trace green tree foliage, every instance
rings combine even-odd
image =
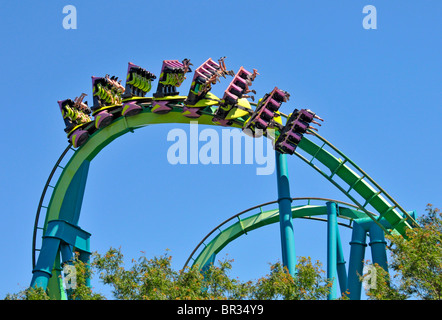
[[[287,269],[282,267],[280,263],[276,263],[270,266],[270,274],[255,282],[249,281],[244,282],[229,276],[233,260],[227,260],[219,261],[219,266],[212,265],[202,272],[199,268],[193,267],[178,271],[173,270],[171,263],[172,258],[167,254],[149,259],[143,256],[136,261],[134,260],[129,268],[125,267],[123,255],[119,249],[112,248],[102,255],[95,252],[91,265],[86,264],[77,259],[72,262],[76,269],[76,286],[66,291],[70,299],[89,300],[107,299],[102,295],[94,292],[86,284],[87,277],[97,275],[104,284],[111,286],[113,295],[112,299],[123,300],[210,300],[273,299],[325,299],[330,286],[328,281],[323,276],[323,271],[319,262],[312,264],[310,258],[300,258],[297,274],[294,278],[288,273]],[[14,300],[48,300],[49,296],[40,288],[30,288],[17,294],[9,294],[5,299]]]
[[[266,276],[258,280],[252,293],[252,297],[259,300],[274,300],[278,299],[289,300],[319,300],[326,299],[331,287],[332,283],[322,275],[325,272],[321,269],[322,265],[318,260],[314,265],[309,257],[301,257],[296,266],[296,275],[292,278],[287,268],[278,263],[271,265],[271,272]]]
[[[388,235],[388,248],[391,254],[389,265],[391,276],[380,267],[376,266],[376,286],[367,292],[370,299],[377,300],[402,300],[407,299],[440,300],[442,297],[442,215],[440,210],[429,204],[426,209],[426,213],[418,220],[420,228],[415,228],[409,231],[406,239],[397,235]]]
[[[12,294],[7,294],[5,298],[5,300],[50,300],[50,298],[42,288],[27,288],[27,289],[18,293]]]
[[[91,266],[85,263],[78,259],[78,255],[77,254],[71,263],[75,268],[75,286],[71,289],[67,290],[67,295],[68,293],[70,299],[75,300],[102,300],[106,298],[98,293],[94,293],[91,288],[87,284],[87,279],[92,277],[93,273]]]
[[[186,268],[186,270],[176,271],[171,268],[171,256],[165,255],[148,259],[143,256],[137,261],[132,261],[133,265],[127,271],[123,265],[123,255],[119,250],[112,248],[104,255],[95,254],[94,265],[104,283],[112,286],[114,298],[124,300],[147,300],[198,299],[243,299],[248,291],[248,285],[231,278],[226,274],[232,266],[230,261],[221,262],[219,267],[212,266],[203,274],[196,268]]]
[[[72,289],[68,289],[67,293],[70,299],[75,300],[102,300],[106,298],[102,295],[97,293],[92,292],[92,290],[87,284],[87,278],[90,278],[92,275],[92,271],[89,265],[79,260],[77,255],[73,260],[69,262],[75,267],[75,284]],[[5,298],[5,300],[50,300],[49,295],[42,288],[38,287],[34,288],[30,287],[16,294],[8,294]]]
[[[297,275],[293,277],[278,263],[272,265],[270,274],[260,279],[255,284],[251,281],[244,282],[231,278],[228,274],[232,267],[232,260],[219,261],[219,266],[211,266],[203,273],[197,268],[187,268],[178,272],[171,269],[171,257],[166,255],[153,259],[141,258],[127,271],[123,266],[123,256],[119,250],[111,249],[103,256],[97,255],[94,263],[104,283],[113,286],[113,294],[116,299],[146,300],[197,299],[209,300],[224,299],[294,299],[298,300],[305,299],[326,299],[331,284],[321,275],[325,272],[320,269],[321,265],[319,262],[312,264],[310,258],[301,258]]]
[[[124,300],[160,300],[187,299],[197,300],[234,299],[250,299],[271,300],[278,299],[311,300],[326,299],[332,283],[326,278],[319,262],[312,263],[311,258],[299,257],[295,276],[290,275],[287,269],[278,262],[270,265],[270,273],[256,281],[242,281],[230,278],[229,273],[232,268],[232,260],[219,261],[219,266],[212,265],[203,272],[195,267],[177,271],[172,268],[171,257],[167,254],[149,259],[143,256],[137,260],[133,260],[130,267],[125,267],[123,255],[119,249],[112,248],[103,255],[95,253],[90,265],[75,259],[70,263],[76,267],[76,285],[67,291],[70,299],[89,300],[107,299],[102,295],[94,292],[86,283],[86,279],[97,275],[103,283],[112,287],[113,299]],[[442,215],[439,209],[428,205],[424,216],[418,220],[420,227],[409,231],[406,238],[396,235],[387,235],[388,247],[391,256],[389,260],[389,273],[375,264],[375,282],[366,293],[370,300],[394,300],[417,299],[433,300],[442,298]],[[5,299],[10,300],[48,300],[49,296],[40,288],[29,288],[16,294],[8,294]],[[360,281],[364,280],[363,274]]]

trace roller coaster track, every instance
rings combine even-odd
[[[320,147],[307,138],[303,138],[297,147],[312,157],[310,160],[296,150],[294,154],[309,165],[329,181],[342,192],[351,200],[386,232],[391,232],[379,223],[383,218],[391,224],[390,229],[406,237],[406,231],[418,226],[413,217],[406,211],[382,188],[364,171],[338,149],[325,139],[313,131],[309,131],[323,143]],[[365,200],[362,205],[352,193],[352,190]],[[369,205],[380,215],[376,218],[367,208]],[[325,166],[330,172],[323,170],[314,163],[315,160]],[[344,159],[338,158],[331,153],[334,151]],[[326,150],[327,147],[331,152]]]
[[[411,224],[416,224],[413,218],[365,172],[329,142],[317,134],[312,132],[317,137],[324,143],[320,146],[304,137],[297,147],[313,157],[309,160],[297,150],[295,154],[329,181],[355,203],[359,209],[374,220],[378,221],[384,218],[391,224],[391,230],[395,230],[405,236],[406,229],[412,229]],[[182,123],[189,122],[189,118],[184,117],[180,114],[181,110],[176,110],[164,115],[155,114],[146,110],[137,116],[125,118],[121,117],[109,126],[96,132],[85,145],[75,150],[69,144],[55,164],[44,187],[38,206],[34,225],[32,255],[32,262],[35,267],[37,253],[39,250],[36,246],[38,230],[45,231],[48,221],[58,219],[62,201],[73,177],[82,164],[90,161],[108,144],[119,136],[150,124],[161,123]],[[59,165],[70,149],[75,151],[65,168]],[[203,114],[198,120],[200,124],[212,125],[210,114]],[[51,185],[54,174],[58,169],[63,170],[55,186]],[[48,189],[53,189],[51,199],[48,205],[43,205]],[[352,189],[365,199],[365,203],[361,204],[351,193]],[[315,160],[326,166],[331,172],[325,172],[314,163]],[[379,214],[376,218],[367,208],[369,203]],[[43,225],[40,221],[41,211],[46,209],[46,217]],[[338,158],[324,148],[326,147],[338,153],[343,159]],[[347,183],[347,188],[343,185],[342,181]],[[352,165],[354,169],[350,168],[347,164]],[[385,226],[379,225],[386,231]],[[237,123],[234,127],[241,127]],[[343,179],[338,181],[336,177]],[[389,203],[385,198],[390,199]],[[399,209],[400,213],[395,209]]]
[[[75,149],[73,149],[70,143],[62,153],[59,158],[56,162],[51,172],[43,189],[39,202],[35,218],[33,234],[32,245],[33,250],[32,251],[32,264],[34,268],[36,261],[36,254],[40,249],[36,249],[37,243],[37,239],[38,231],[44,229],[39,226],[39,222],[41,211],[48,208],[47,204],[43,205],[47,192],[49,188],[54,189],[55,187],[51,183],[55,173],[59,169],[63,170],[65,168],[60,165],[67,153],[72,149],[75,153]]]
[[[120,136],[146,126],[154,124],[167,123],[188,123],[196,120],[183,115],[183,107],[174,105],[168,113],[164,114],[153,113],[150,106],[145,106],[139,114],[131,116],[120,116],[107,126],[94,132],[83,145],[76,149],[69,144],[56,162],[45,184],[38,206],[34,225],[32,247],[32,264],[34,270],[38,263],[37,256],[40,249],[37,243],[39,231],[43,237],[47,233],[49,223],[55,221],[65,221],[71,225],[77,226],[80,215],[86,181],[90,163],[98,153],[110,143]],[[370,218],[386,232],[395,232],[405,237],[407,231],[418,225],[412,216],[406,211],[364,171],[338,149],[325,139],[313,131],[309,130],[315,139],[320,140],[319,144],[304,136],[298,145],[294,154],[311,167],[330,182],[354,203],[353,211]],[[199,124],[208,125],[216,125],[213,121],[216,105],[208,108],[200,109],[200,115],[197,120]],[[273,222],[278,211],[271,210],[258,217],[264,219],[262,223],[254,222],[249,226],[250,230]],[[293,214],[307,217],[312,208],[308,206],[301,208],[293,208]],[[237,118],[232,121],[231,127],[242,128],[247,119]],[[214,254],[228,243],[225,243],[214,248],[205,259]],[[240,220],[235,228],[239,226],[246,232],[247,228],[241,227],[248,221]],[[56,172],[61,171],[60,176],[54,185],[53,180]],[[67,158],[68,151],[73,151],[71,156]],[[42,222],[42,214],[45,210],[45,217]],[[55,276],[49,281],[58,281]],[[50,200],[46,202],[51,190]],[[355,193],[363,200],[358,200]],[[240,218],[241,213],[234,217]],[[65,166],[60,164],[65,161]],[[321,169],[319,164],[326,169]],[[288,116],[281,114],[284,118]],[[234,238],[230,237],[229,242]]]
[[[262,209],[277,203],[279,201],[271,201],[249,208],[238,213],[225,220],[210,231],[198,244],[192,252],[184,265],[183,269],[189,266],[189,261],[193,261],[192,266],[197,266],[203,268],[214,261],[216,255],[231,242],[239,237],[259,228],[279,222],[279,208],[266,210]],[[347,223],[337,222],[340,225],[351,229],[353,220],[366,217],[366,213],[357,206],[346,202],[323,198],[303,197],[292,198],[292,202],[308,202],[302,205],[292,206],[292,217],[295,219],[307,219],[326,222],[327,219],[316,217],[320,215],[327,215],[327,208],[323,205],[313,205],[312,202],[334,202],[340,205],[339,212],[339,217],[348,221]],[[258,212],[245,217],[243,216],[258,210]],[[200,251],[196,258],[195,256],[198,251]],[[206,244],[209,238],[212,239]],[[227,227],[228,223],[232,224]],[[370,213],[374,216],[376,214]],[[216,236],[213,235],[218,232]]]
[[[95,134],[91,136],[86,144],[77,149],[73,149],[71,144],[68,145],[57,160],[48,178],[43,190],[38,206],[34,224],[32,247],[32,263],[34,268],[36,263],[37,253],[41,249],[37,248],[37,237],[39,229],[44,234],[49,221],[58,219],[62,202],[68,190],[67,190],[73,178],[81,166],[90,162],[105,146],[118,137],[128,132],[133,132],[135,130],[150,124],[167,123],[187,123],[192,120],[181,115],[182,110],[173,109],[170,113],[163,115],[159,115],[151,112],[147,109],[137,116],[129,117],[121,117],[105,128],[98,130]],[[213,125],[212,118],[209,114],[203,114],[198,120],[199,124]],[[67,164],[63,167],[59,165],[65,158],[69,151],[74,151],[73,155],[68,159]],[[60,176],[55,185],[52,180],[57,170],[61,170]],[[46,211],[45,220],[41,222],[42,211]],[[45,203],[48,193],[52,189],[49,202]],[[240,128],[241,125],[233,123],[232,127]]]

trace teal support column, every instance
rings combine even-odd
[[[294,232],[292,220],[291,205],[292,199],[291,201],[287,164],[286,155],[276,151],[275,154],[276,158],[278,201],[280,215],[280,230],[283,265],[288,268],[289,273],[294,277],[296,270],[296,262],[295,247]]]
[[[365,229],[360,226],[357,222],[354,222],[353,227],[351,244],[350,253],[350,257],[348,275],[348,284],[349,298],[352,300],[360,300],[361,294],[362,283],[359,277],[363,275],[363,269],[365,253],[366,243],[366,233]]]
[[[86,277],[86,287],[87,285],[90,289],[91,287],[91,281],[90,274],[91,270],[90,261],[91,254],[90,249],[90,240],[88,237],[86,240],[85,246],[86,244],[85,250],[81,250],[79,253],[79,260],[85,263],[88,273]]]
[[[52,272],[55,260],[59,252],[60,240],[53,238],[44,238],[42,243],[42,247],[39,256],[38,260],[33,271],[33,276],[31,282],[31,287],[40,287],[45,289],[47,288],[49,279],[52,277]]]
[[[72,262],[71,260],[73,259],[73,253],[72,248],[69,244],[62,242],[60,246],[60,251],[62,259],[61,265],[63,268],[63,265],[67,263]]]
[[[65,282],[70,283],[69,279],[66,279],[66,271],[68,276],[74,276],[69,273],[73,271],[71,269],[67,269],[66,270],[65,265],[73,265],[73,253],[71,245],[68,244],[62,241],[60,245],[61,260],[61,266],[63,274],[63,278]],[[72,288],[68,288],[68,285],[65,292],[65,288],[64,287],[61,291],[62,295],[61,296],[61,300],[68,300],[70,297],[72,292]]]
[[[371,223],[369,230],[370,241],[369,244],[371,248],[371,251],[373,263],[376,263],[386,271],[388,272],[388,266],[386,248],[386,244],[384,232],[377,224]]]
[[[344,258],[344,256],[338,225],[336,225],[337,245],[337,270],[338,276],[341,295],[342,296],[345,292],[347,288],[347,281],[346,262]]]
[[[327,277],[332,283],[328,296],[328,300],[332,300],[337,298],[337,231],[337,208],[336,203],[332,202],[327,202],[327,233]]]
[[[33,277],[31,281],[31,287],[37,286],[49,290],[50,295],[56,297],[60,296],[63,298],[64,291],[62,287],[61,279],[57,276],[61,274],[60,266],[72,259],[72,247],[79,251],[84,261],[89,261],[90,253],[91,255],[89,242],[90,234],[79,227],[64,220],[53,220],[48,222],[46,233],[43,239],[41,250],[35,267],[33,271]],[[62,256],[62,260],[60,264],[60,253]]]

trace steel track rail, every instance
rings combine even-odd
[[[254,206],[244,210],[236,214],[225,220],[212,229],[197,245],[191,253],[184,265],[183,269],[187,267],[190,261],[198,250],[204,243],[207,239],[217,231],[220,231],[220,228],[227,224],[229,222],[235,219],[248,212],[252,211],[256,209],[261,209],[266,206],[278,203],[276,199],[275,201],[266,202],[259,205]],[[334,202],[351,207],[357,210],[360,210],[359,206],[342,201],[327,198],[313,197],[296,197],[291,199],[294,201],[299,201],[308,200],[309,204],[311,200],[318,201],[327,201]],[[299,217],[302,219],[310,219],[320,221],[326,221],[328,220],[320,218],[314,217]],[[352,229],[352,219],[349,224],[345,224],[340,222],[338,224]]]

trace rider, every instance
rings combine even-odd
[[[65,131],[68,132],[72,130],[75,126],[86,123],[91,121],[90,115],[92,110],[88,107],[87,102],[83,102],[83,98],[87,95],[83,93],[79,96],[81,97],[77,97],[73,100],[69,99],[58,101],[59,106],[66,126]]]

